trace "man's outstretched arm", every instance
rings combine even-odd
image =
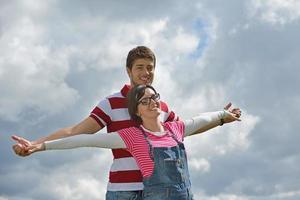
[[[26,144],[24,143],[31,144],[36,144],[43,143],[46,141],[54,140],[71,136],[82,134],[93,134],[97,132],[103,128],[100,124],[95,121],[92,117],[88,117],[79,123],[73,126],[63,128],[56,131],[46,136],[33,141],[30,141],[23,138],[24,144],[20,143],[16,144],[13,145],[13,149],[16,154],[20,156],[27,156],[31,154],[30,152],[26,151],[26,147],[25,149]]]

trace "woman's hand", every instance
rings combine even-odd
[[[33,153],[38,151],[42,151],[45,150],[45,146],[44,143],[33,144],[33,143],[29,141],[24,138],[14,135],[12,137],[13,140],[17,142],[17,143],[13,145],[13,149],[16,154],[23,157],[28,156]]]
[[[232,108],[234,109],[229,108],[233,105],[230,103],[228,103],[224,108],[224,113],[225,111],[223,118],[222,116],[223,123],[230,123],[234,121],[241,121],[240,116],[241,118],[241,112],[240,108]]]

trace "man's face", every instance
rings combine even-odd
[[[133,62],[133,65],[131,69],[127,68],[127,72],[130,79],[131,85],[132,87],[139,84],[150,85],[152,84],[154,77],[154,70],[155,70],[154,66],[154,62],[150,59],[138,59]]]

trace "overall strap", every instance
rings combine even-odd
[[[183,143],[179,141],[173,132],[168,129],[167,130],[167,134],[173,138],[177,143],[178,145]]]
[[[141,131],[148,145],[150,158],[154,161],[154,158],[153,147],[150,140],[149,139],[144,130],[141,126],[139,128]],[[180,142],[177,138],[174,133],[167,129],[167,134],[173,138],[175,140],[178,145],[182,144],[182,142]]]
[[[147,136],[143,128],[141,127],[139,127],[148,145],[150,158],[153,160],[151,161],[154,161],[154,157],[153,148],[150,141]]]

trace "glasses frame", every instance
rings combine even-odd
[[[160,99],[160,94],[158,93],[156,93],[154,94],[149,97],[141,98],[143,99],[139,100],[137,105],[141,104],[145,106],[146,106],[150,105],[151,101],[151,99],[156,102],[158,102]]]

